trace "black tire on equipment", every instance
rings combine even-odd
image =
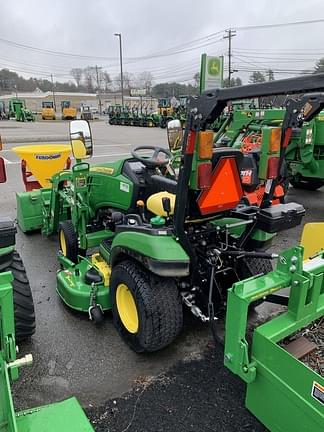
[[[59,228],[59,233],[58,231],[60,249],[65,256],[74,263],[78,263],[78,239],[73,224],[71,220],[67,220],[60,223]],[[66,252],[65,254],[61,244],[61,232],[63,232],[66,244]]]
[[[302,178],[303,177],[299,177],[297,178],[292,178],[291,177],[290,182],[294,188],[307,190],[314,191],[320,188],[324,185],[324,181],[315,179],[310,180]]]
[[[8,266],[1,271],[11,271],[14,279],[12,283],[13,289],[13,298],[14,308],[15,328],[16,340],[19,341],[29,338],[34,334],[36,326],[34,306],[32,294],[25,268],[19,254],[15,250],[12,255],[11,261]]]
[[[247,267],[250,274],[247,277],[255,276],[261,274],[266,274],[272,271],[273,269],[271,259],[266,259],[249,257],[244,259],[246,268]]]
[[[171,344],[180,332],[183,324],[183,314],[182,303],[179,292],[174,281],[169,278],[163,278],[156,276],[142,268],[134,262],[126,260],[116,265],[113,269],[110,281],[110,289],[114,324],[124,341],[135,351],[139,353],[144,352],[152,352],[157,351]],[[116,303],[116,291],[119,284],[126,284],[128,288],[131,292],[135,301],[139,320],[139,330],[135,333],[130,333],[124,326],[119,316]]]

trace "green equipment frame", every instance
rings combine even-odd
[[[32,364],[32,357],[30,354],[20,359],[16,359],[16,351],[13,305],[12,283],[13,277],[10,272],[0,273],[0,432],[93,432],[93,428],[86,417],[76,398],[72,397],[64,401],[49,405],[25,410],[18,413],[15,412],[10,383],[18,379],[18,373],[19,367]]]
[[[303,248],[298,246],[286,251],[279,256],[276,270],[264,276],[248,279],[234,284],[228,293],[224,360],[225,366],[247,383],[246,406],[271,432],[323,432],[324,424],[324,378],[311,369],[279,345],[283,340],[324,315],[324,253],[319,254],[313,259],[303,262]],[[255,329],[251,348],[247,341],[247,320],[249,304],[266,297],[280,296],[276,292],[284,288],[290,288],[289,302],[287,311]]]

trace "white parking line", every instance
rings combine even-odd
[[[4,160],[5,164],[13,164],[16,163],[9,160],[2,156],[3,160]]]

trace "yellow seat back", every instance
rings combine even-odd
[[[170,206],[171,208],[170,215],[173,215],[174,211],[175,203],[175,198],[176,198],[175,194],[172,194],[168,192],[164,191],[165,192],[159,192],[152,195],[147,199],[146,205],[148,210],[154,214],[158,216],[167,216],[167,215],[163,208],[162,198],[169,198],[170,200]]]
[[[324,249],[324,222],[313,222],[305,225],[303,230],[300,244],[304,247],[304,260],[306,260],[313,256],[317,253]]]

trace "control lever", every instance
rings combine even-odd
[[[164,210],[167,214],[168,219],[171,211],[171,202],[169,197],[163,197],[162,200],[162,205]]]

